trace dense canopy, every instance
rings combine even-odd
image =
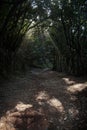
[[[80,0],[82,1],[76,0],[1,0],[0,3],[0,69],[1,75],[3,75],[14,70],[15,67],[20,66],[19,69],[22,65],[22,70],[26,63],[28,67],[33,65],[43,67],[51,67],[57,71],[66,72],[77,75],[82,75],[87,73],[87,1],[85,0]],[[23,43],[22,40],[23,42],[24,36],[28,31],[28,35],[32,34],[32,36],[28,36],[27,42]],[[20,64],[19,61],[20,57],[22,57],[20,61]]]

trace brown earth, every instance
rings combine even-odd
[[[0,86],[0,113],[1,119],[0,123],[7,119],[7,115],[9,118],[9,113],[19,112],[20,114],[20,111],[24,112],[26,108],[32,107],[32,111],[35,111],[44,115],[45,119],[48,121],[49,127],[48,125],[48,130],[82,130],[87,128],[87,80],[80,77],[80,78],[75,77],[66,75],[67,74],[58,73],[54,71],[46,70],[34,69],[31,71],[27,72],[27,74],[16,77],[13,78],[8,81],[2,82]],[[36,130],[36,125],[34,129],[32,130]],[[1,130],[6,130],[4,129],[0,129]],[[40,130],[44,130],[42,129],[40,128]],[[44,118],[40,119],[43,120],[43,119]]]

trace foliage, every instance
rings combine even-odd
[[[42,32],[41,34],[41,27],[39,27],[34,29],[33,29],[26,34],[23,41],[22,42],[21,46],[16,55],[15,64],[16,70],[19,69],[23,70],[22,71],[30,68],[31,67],[46,68],[44,67],[48,68],[46,67],[52,68],[53,56],[52,51],[53,53],[54,48],[48,36],[47,37],[47,32]],[[32,35],[29,35],[30,34]]]
[[[46,66],[47,62],[51,61],[51,65],[52,63],[55,70],[61,71],[65,71],[75,75],[85,74],[87,71],[87,52],[86,54],[87,48],[87,1],[85,0],[48,0],[16,0],[15,1],[11,0],[1,0],[0,3],[0,57],[0,70],[1,74],[7,73],[12,70],[13,70],[16,60],[17,56],[21,57],[19,61],[18,59],[19,64],[22,64],[23,66],[28,63],[29,66],[31,63],[38,64],[44,64],[41,66]],[[32,43],[30,39],[29,40],[29,44],[24,47],[23,45],[21,50],[21,45],[24,35],[25,37],[26,32],[30,30],[32,27],[35,30],[33,34],[34,38]],[[47,29],[49,36],[49,38],[44,35],[44,31],[45,33]],[[24,63],[20,61],[24,58]]]
[[[10,0],[5,0],[3,1],[1,0],[0,5],[1,8],[0,13],[0,46],[0,71],[2,74],[11,71],[11,67],[14,62],[15,56],[21,44],[22,39],[26,32],[26,31],[35,26],[39,24],[46,16],[46,9],[45,11],[41,5],[41,2],[32,0],[31,1],[25,0],[14,0],[16,1]],[[40,9],[40,14],[39,12]],[[44,6],[46,6],[45,4]]]
[[[87,35],[86,37],[87,31],[87,23],[86,10],[87,12],[86,6],[86,2],[84,1],[78,2],[80,1],[64,1],[64,0],[59,3],[59,7],[56,3],[54,6],[54,14],[52,11],[51,15],[52,13],[53,25],[51,30],[50,28],[50,34],[53,39],[54,40],[57,47],[60,52],[59,54],[57,53],[56,52],[56,57],[58,57],[55,64],[56,64],[58,64],[58,66],[56,65],[56,69],[62,64],[61,72],[63,70],[64,70],[72,74],[79,75],[83,74],[87,72],[87,61],[86,63],[87,56],[85,52],[86,52],[87,48]],[[56,16],[55,15],[57,11],[56,8],[58,9],[58,12]],[[62,59],[61,57],[62,55]]]

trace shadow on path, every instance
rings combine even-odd
[[[87,89],[87,83],[85,79],[73,77],[74,76],[69,76],[59,73],[52,71],[43,71],[37,70],[37,73],[33,71],[33,73],[28,73],[25,75],[9,81],[4,83],[0,86],[0,113],[1,117],[6,114],[7,111],[15,108],[20,102],[26,104],[32,104],[34,109],[44,114],[47,120],[55,126],[56,126],[56,129],[61,130],[82,130],[82,129],[87,127],[86,119],[87,115],[87,110],[86,112],[87,104],[87,92],[86,87]]]

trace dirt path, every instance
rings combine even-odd
[[[86,89],[87,87],[87,83],[85,79],[77,78],[70,76],[65,75],[60,73],[55,72],[46,70],[44,71],[39,69],[37,70],[36,71],[35,69],[30,72],[29,72],[25,75],[20,76],[22,77],[17,77],[9,81],[7,81],[0,86],[0,116],[2,117],[7,111],[13,109],[19,102],[26,104],[32,104],[34,108],[35,109],[44,113],[45,113],[46,117],[49,121],[49,122],[53,123],[54,127],[55,130],[81,130],[86,128],[87,126],[87,121],[86,123],[87,117],[87,93]]]

